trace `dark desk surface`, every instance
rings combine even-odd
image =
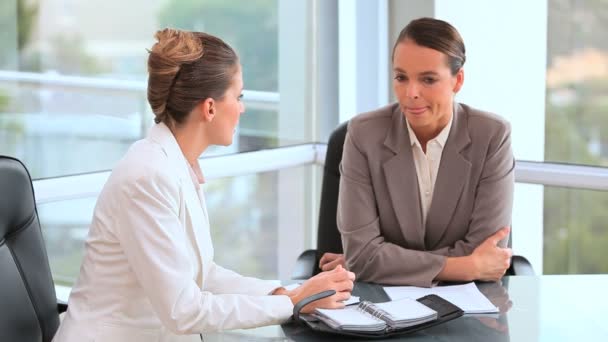
[[[478,284],[481,291],[496,305],[502,310],[500,315],[478,317],[464,316],[442,325],[436,326],[408,336],[389,340],[394,341],[404,340],[411,341],[608,341],[608,275],[562,275],[564,276],[506,277],[502,283],[484,283]],[[204,335],[204,342],[220,341],[224,342],[233,341],[346,341],[335,336],[314,333],[304,327],[292,323],[279,326],[272,326],[246,330],[238,330],[221,333]],[[366,284],[357,284],[354,294],[371,301],[382,301],[387,299],[379,286]]]

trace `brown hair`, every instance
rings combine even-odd
[[[441,52],[447,55],[448,59],[448,65],[450,68],[452,75],[456,74],[464,64],[466,60],[464,42],[458,31],[450,23],[438,19],[423,17],[412,21],[401,31],[393,48],[392,57],[394,60],[395,49],[398,44],[408,39],[412,40],[418,45],[430,48]]]
[[[233,49],[221,39],[205,33],[185,31],[167,28],[156,32],[155,37],[157,41],[149,52],[148,63],[148,71],[149,75],[147,93],[148,101],[155,115],[155,123],[164,122],[169,125],[173,122],[181,124],[198,103],[208,98],[221,100],[229,87],[238,65],[238,57]]]

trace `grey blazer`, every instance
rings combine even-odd
[[[510,226],[514,185],[514,157],[511,149],[510,126],[508,122],[493,114],[477,110],[463,104],[457,104],[449,136],[443,151],[426,226],[422,226],[422,218],[417,177],[410,141],[404,116],[396,103],[374,111],[358,115],[350,121],[340,168],[341,174],[337,221],[342,238],[347,267],[357,274],[357,280],[384,284],[409,285],[429,287],[443,267],[447,256],[468,256],[481,242],[504,226]],[[507,238],[499,244],[506,246]]]

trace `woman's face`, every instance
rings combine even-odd
[[[242,102],[242,96],[243,84],[241,66],[239,65],[237,70],[229,87],[221,100],[215,102],[216,106],[216,111],[214,120],[212,122],[214,134],[216,138],[214,144],[225,146],[231,145],[234,135],[235,129],[238,124],[240,116],[244,111],[244,106]]]
[[[402,111],[415,132],[423,131],[438,134],[443,127],[448,123],[452,114],[452,106],[454,94],[461,88],[464,78],[463,70],[461,68],[456,75],[452,75],[448,63],[447,55],[439,51],[418,45],[413,40],[407,39],[395,47],[393,59],[393,87]]]

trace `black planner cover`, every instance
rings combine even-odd
[[[381,338],[410,334],[420,330],[440,324],[462,316],[463,312],[460,308],[439,296],[435,295],[427,295],[416,300],[437,312],[437,319],[417,325],[399,329],[393,329],[389,327],[381,331],[375,332],[369,332],[335,329],[329,326],[322,321],[311,315],[298,314],[302,307],[314,300],[308,301],[302,305],[298,305],[294,309],[294,318],[299,322],[309,327],[313,330],[325,333],[364,338],[368,339]],[[318,295],[322,295],[315,299],[324,298],[323,294]],[[298,313],[295,313],[296,309]]]

